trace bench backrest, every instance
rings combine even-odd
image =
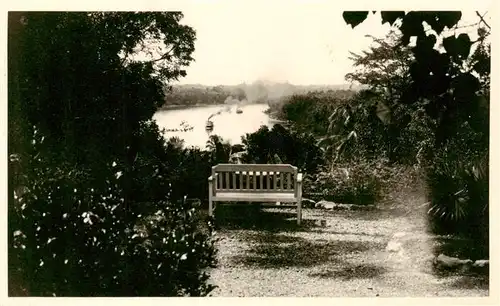
[[[271,192],[294,193],[296,187],[297,167],[287,164],[220,164],[212,167],[212,175],[214,178],[214,189],[218,192]]]

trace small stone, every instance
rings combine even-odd
[[[481,268],[488,266],[489,266],[489,260],[476,260],[473,264],[474,267]]]
[[[389,241],[389,242],[386,247],[386,251],[391,252],[399,252],[402,248],[402,243],[397,241]]]
[[[443,254],[440,254],[435,260],[435,265],[439,267],[449,268],[453,268],[460,267],[465,265],[469,265],[473,263],[472,260],[468,259],[466,260],[462,260],[458,258],[447,256]]]

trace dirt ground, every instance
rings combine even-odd
[[[278,296],[301,297],[437,297],[480,297],[489,295],[489,279],[487,273],[475,274],[457,271],[444,273],[436,271],[431,262],[444,245],[452,242],[450,237],[441,237],[428,233],[425,215],[420,213],[406,214],[400,211],[386,210],[362,211],[340,211],[312,209],[303,209],[303,223],[299,228],[296,224],[296,213],[294,209],[280,208],[262,208],[245,205],[221,207],[216,214],[217,229],[218,267],[211,271],[211,282],[218,286],[209,296],[238,297],[273,297]]]

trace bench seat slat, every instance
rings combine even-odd
[[[297,199],[293,193],[253,193],[231,192],[220,192],[212,199],[215,201],[235,201],[258,202],[273,202],[277,201],[282,202],[296,202]]]

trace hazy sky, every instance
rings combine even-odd
[[[389,24],[381,25],[380,15],[369,15],[368,19],[353,30],[350,26],[346,25],[342,17],[342,11],[323,3],[314,3],[310,4],[291,1],[286,7],[262,3],[241,5],[226,3],[198,3],[183,10],[185,17],[182,22],[193,27],[197,33],[195,60],[187,69],[187,76],[179,81],[183,84],[199,83],[208,85],[250,83],[258,79],[274,81],[287,81],[293,84],[345,84],[344,75],[352,70],[351,61],[347,59],[350,51],[359,52],[368,47],[372,41],[366,34],[382,37],[390,30]],[[464,23],[477,22],[474,11],[464,12]]]

